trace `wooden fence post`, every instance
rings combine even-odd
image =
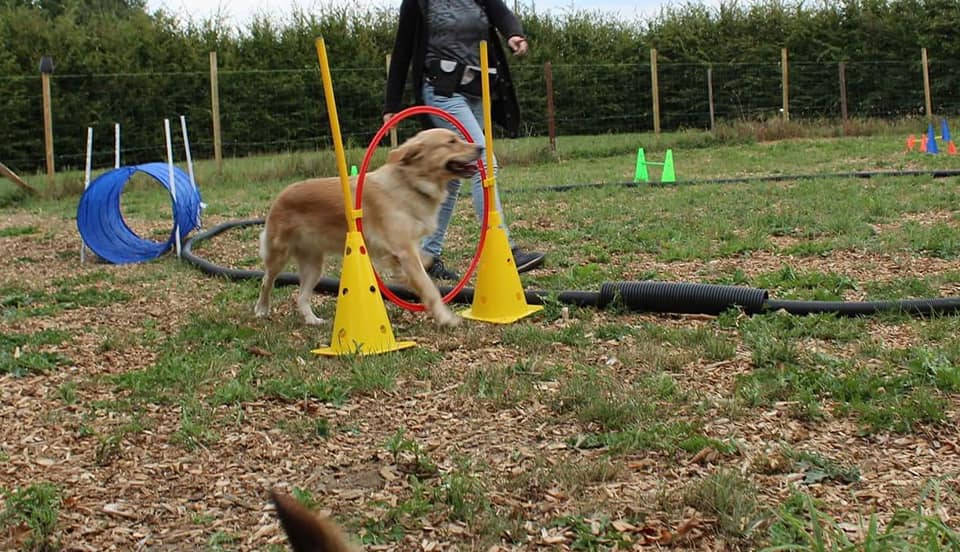
[[[932,122],[933,118],[932,109],[931,91],[930,86],[927,50],[924,46],[921,51],[922,57],[922,64],[924,89],[926,114],[928,121]]]
[[[217,51],[211,51],[209,55],[211,98],[211,111],[213,131],[214,147],[214,155],[218,174],[222,174],[223,169],[222,154],[222,145],[221,126],[219,106],[218,66]]]
[[[846,85],[845,62],[841,61],[838,66],[841,116],[844,135],[847,131],[848,119],[848,111]]]
[[[36,194],[38,191],[29,185],[24,181],[15,173],[7,167],[0,161],[0,176],[4,176],[23,189],[32,194]]]
[[[715,131],[715,110],[713,93],[712,72],[712,66],[708,66],[707,71],[708,100],[709,106],[710,130]]]
[[[556,137],[555,114],[552,65],[550,61],[546,61],[544,65],[544,75],[546,83],[547,120],[548,126],[548,132],[550,148],[552,154],[556,155]]]
[[[659,95],[657,60],[657,49],[650,49],[651,76],[652,99],[653,109],[653,116],[654,130],[655,134],[659,136],[660,132],[660,118]]]
[[[789,121],[789,81],[788,58],[788,53],[786,48],[781,48],[781,55],[782,79],[782,103],[783,119],[785,122]]]
[[[49,56],[41,56],[40,67],[42,86],[42,102],[44,129],[47,182],[49,188],[53,188],[55,181],[54,144],[53,140],[52,117],[52,105],[50,85],[50,76],[54,70],[53,59]]]

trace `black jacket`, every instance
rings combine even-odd
[[[412,68],[414,100],[417,105],[423,104],[422,90],[427,39],[427,27],[425,23],[426,0],[402,0],[397,31],[387,79],[383,113],[396,113],[402,110],[402,100],[408,69]],[[486,11],[491,24],[488,43],[488,62],[490,67],[496,67],[498,72],[495,86],[491,92],[492,119],[513,137],[518,133],[520,121],[519,106],[504,52],[497,35],[498,29],[504,37],[523,36],[523,30],[518,18],[509,10],[502,0],[476,0]],[[423,117],[424,124],[429,126],[429,118]]]

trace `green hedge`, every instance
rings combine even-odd
[[[51,1],[1,0],[0,11],[0,160],[22,171],[36,170],[44,164],[39,57],[51,54],[57,67],[52,80],[57,165],[81,167],[87,126],[95,128],[95,167],[113,163],[113,123],[122,125],[124,164],[155,160],[164,156],[162,119],[187,116],[195,158],[213,156],[208,52],[218,52],[223,150],[226,156],[327,147],[330,140],[313,40],[324,36],[331,61],[340,118],[346,140],[364,146],[379,127],[386,55],[392,47],[396,14],[389,10],[331,6],[315,13],[302,13],[283,23],[260,19],[237,31],[212,21],[179,21],[164,12],[148,13],[140,1],[69,0]],[[777,115],[781,102],[780,50],[789,50],[791,114],[794,118],[839,116],[838,62],[845,62],[850,116],[892,117],[923,112],[920,48],[928,49],[935,112],[945,115],[960,113],[960,42],[953,38],[960,22],[956,0],[872,0],[810,5],[768,1],[746,5],[731,1],[715,9],[693,4],[667,9],[651,21],[631,22],[599,13],[571,10],[556,16],[527,10],[520,13],[532,46],[530,56],[512,61],[524,116],[523,133],[542,136],[547,132],[544,63],[552,62],[558,133],[567,134],[634,132],[651,129],[650,48],[657,48],[663,129],[708,127],[707,70],[711,69],[717,118],[729,120],[763,120]]]

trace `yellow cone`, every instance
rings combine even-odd
[[[379,354],[413,347],[416,343],[409,341],[397,342],[394,337],[383,300],[377,285],[361,232],[347,232],[337,304],[330,347],[312,350],[315,354],[333,356],[352,354]]]
[[[493,209],[488,216],[488,231],[478,266],[477,282],[471,307],[461,313],[464,318],[494,323],[506,324],[511,323],[543,309],[542,305],[528,305],[506,234],[502,227],[499,212]]]
[[[542,306],[532,306],[528,305],[505,230],[501,227],[501,218],[493,200],[491,206],[485,223],[488,227],[485,244],[480,257],[472,307],[461,313],[464,318],[495,323],[508,324],[540,310]],[[482,95],[486,149],[486,167],[489,172],[483,183],[489,198],[496,198],[496,186],[490,82],[486,41],[481,41],[480,46]]]

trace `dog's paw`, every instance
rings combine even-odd
[[[314,315],[310,315],[305,317],[305,324],[311,326],[319,326],[325,324],[325,319],[321,318]]]
[[[455,327],[459,325],[462,319],[446,307],[435,313],[435,318],[438,325],[442,327]]]
[[[257,318],[263,318],[269,316],[269,306],[264,305],[260,303],[257,303],[254,308],[254,313]]]

